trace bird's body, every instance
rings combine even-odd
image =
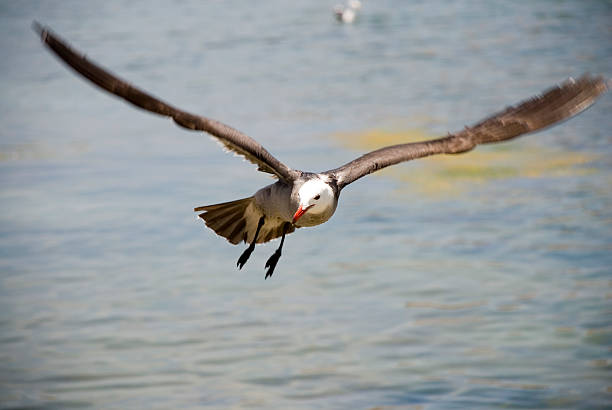
[[[79,54],[53,33],[35,23],[34,27],[39,33],[44,43],[61,59],[77,72],[101,88],[122,98],[140,108],[161,115],[170,117],[179,125],[188,129],[207,132],[228,149],[257,165],[259,170],[273,175],[277,181],[256,191],[252,196],[234,201],[196,207],[195,210],[210,228],[233,244],[245,242],[250,244],[237,261],[241,269],[257,243],[264,243],[281,236],[280,246],[266,263],[266,278],[272,274],[280,257],[286,235],[298,228],[316,226],[329,220],[335,212],[342,189],[360,178],[385,167],[402,162],[438,154],[459,154],[469,151],[478,145],[503,141],[540,130],[576,115],[593,104],[597,98],[608,89],[604,78],[585,75],[576,80],[571,79],[536,96],[508,108],[456,133],[433,140],[384,147],[366,154],[337,168],[317,173],[295,170],[282,163],[252,138],[220,122],[180,110],[133,86]]]
[[[339,6],[334,9],[334,13],[338,22],[345,23],[353,23],[356,17],[356,11],[350,8],[344,8],[341,6]]]
[[[338,198],[334,193],[334,182],[329,176],[320,174],[301,173],[303,174],[290,185],[282,181],[278,181],[261,189],[254,195],[255,201],[264,211],[266,215],[270,215],[284,222],[292,222],[297,227],[312,227],[323,223],[330,219],[336,209]],[[294,220],[296,211],[300,206],[300,190],[305,190],[311,187],[313,194],[308,197],[313,197],[319,194],[326,193],[329,200],[322,204],[312,208],[305,212],[296,220]],[[323,202],[321,197],[317,201]]]
[[[349,0],[346,5],[336,5],[334,8],[334,14],[338,22],[345,23],[350,23],[354,22],[357,16],[357,12],[361,9],[361,2],[358,0]]]
[[[335,182],[326,175],[305,173],[292,184],[288,184],[281,180],[260,189],[251,197],[226,203],[194,208],[196,212],[205,211],[198,215],[218,234],[224,237],[230,242],[236,244],[242,241],[249,243],[253,241],[258,222],[261,217],[265,215],[265,221],[258,236],[257,243],[264,243],[281,236],[284,223],[291,223],[290,233],[296,228],[316,226],[329,220],[336,210],[338,199],[338,190],[334,188]],[[327,193],[327,201],[323,204],[310,208],[295,220],[295,215],[300,206],[300,189],[311,186],[317,192],[310,197]],[[240,203],[243,207],[242,211],[231,213],[232,209],[236,209]],[[245,216],[241,218],[240,213]],[[317,202],[323,200],[319,198]]]

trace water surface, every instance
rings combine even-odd
[[[0,5],[0,89],[0,408],[493,408],[603,408],[612,405],[612,147],[612,98],[609,94],[581,116],[547,131],[506,144],[481,148],[465,156],[414,161],[361,180],[344,190],[337,214],[328,224],[289,235],[274,277],[264,282],[264,264],[278,243],[259,246],[242,272],[234,267],[243,247],[233,247],[196,220],[192,207],[248,196],[271,179],[222,151],[208,137],[180,129],[170,122],[139,111],[100,92],[68,71],[42,48],[29,26],[34,18],[50,26],[90,56],[131,81],[181,107],[221,120],[251,135],[291,167],[315,171],[330,169],[380,145],[444,135],[583,71],[612,76],[612,6],[610,2],[517,1],[401,2],[366,2],[359,20],[349,27],[337,24],[330,13],[334,2],[198,2],[6,2]]]

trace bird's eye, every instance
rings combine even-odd
[[[313,198],[316,200],[320,199],[320,195],[318,194]]]

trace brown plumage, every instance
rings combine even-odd
[[[198,207],[193,210],[197,212],[205,211],[197,215],[204,220],[207,226],[213,230],[219,235],[225,238],[232,244],[237,244],[242,241],[247,242],[249,238],[249,219],[254,220],[258,219],[260,215],[259,211],[256,206],[254,197],[250,197],[233,201],[212,205]],[[282,224],[273,224],[269,226],[264,225],[257,239],[257,243],[264,243],[282,236],[283,232]],[[285,233],[290,233],[294,231],[296,227],[292,226]]]
[[[213,205],[197,207],[193,210],[197,212],[205,211],[198,216],[204,220],[207,226],[215,231],[219,235],[225,237],[231,244],[236,244],[247,240],[246,221],[245,213],[248,207],[253,201],[253,197]]]
[[[603,77],[584,75],[577,80],[571,79],[538,95],[493,115],[476,124],[461,131],[441,138],[427,141],[389,146],[366,154],[342,166],[326,172],[337,178],[340,189],[361,177],[385,167],[406,161],[437,154],[460,154],[471,150],[478,145],[503,141],[540,130],[569,118],[592,105],[598,97],[608,89]]]
[[[207,132],[216,139],[228,149],[257,165],[260,171],[274,174],[281,179],[290,180],[296,176],[294,171],[276,159],[262,146],[250,137],[231,127],[212,119],[192,114],[176,108],[149,94],[135,87],[99,66],[89,61],[86,56],[76,51],[48,29],[34,21],[33,27],[40,35],[43,43],[71,68],[101,88],[124,99],[130,103],[144,110],[170,117],[179,125],[187,129]]]

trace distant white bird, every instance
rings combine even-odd
[[[346,23],[352,23],[355,19],[357,15],[357,11],[361,9],[361,2],[358,0],[349,0],[346,6],[340,5],[336,5],[334,8],[334,14],[336,18],[339,22]]]
[[[135,87],[89,60],[47,29],[35,23],[34,27],[39,33],[44,44],[75,71],[103,89],[124,99],[135,106],[154,113],[172,118],[176,124],[191,130],[207,132],[232,151],[258,166],[258,170],[271,174],[277,178],[276,182],[262,188],[250,197],[213,205],[201,206],[194,209],[210,228],[234,245],[243,241],[250,244],[239,258],[237,264],[241,268],[249,258],[257,243],[264,243],[281,236],[280,246],[266,263],[266,278],[271,276],[280,257],[286,234],[294,232],[296,228],[314,226],[327,222],[335,212],[342,189],[358,179],[388,166],[436,154],[458,154],[470,151],[477,145],[507,140],[545,128],[576,115],[590,106],[608,89],[604,78],[585,75],[576,80],[571,79],[515,106],[510,107],[456,133],[432,140],[388,146],[368,153],[335,169],[317,173],[292,169],[277,159],[255,140],[235,129],[212,119],[183,111]],[[209,176],[217,179],[220,175]]]

